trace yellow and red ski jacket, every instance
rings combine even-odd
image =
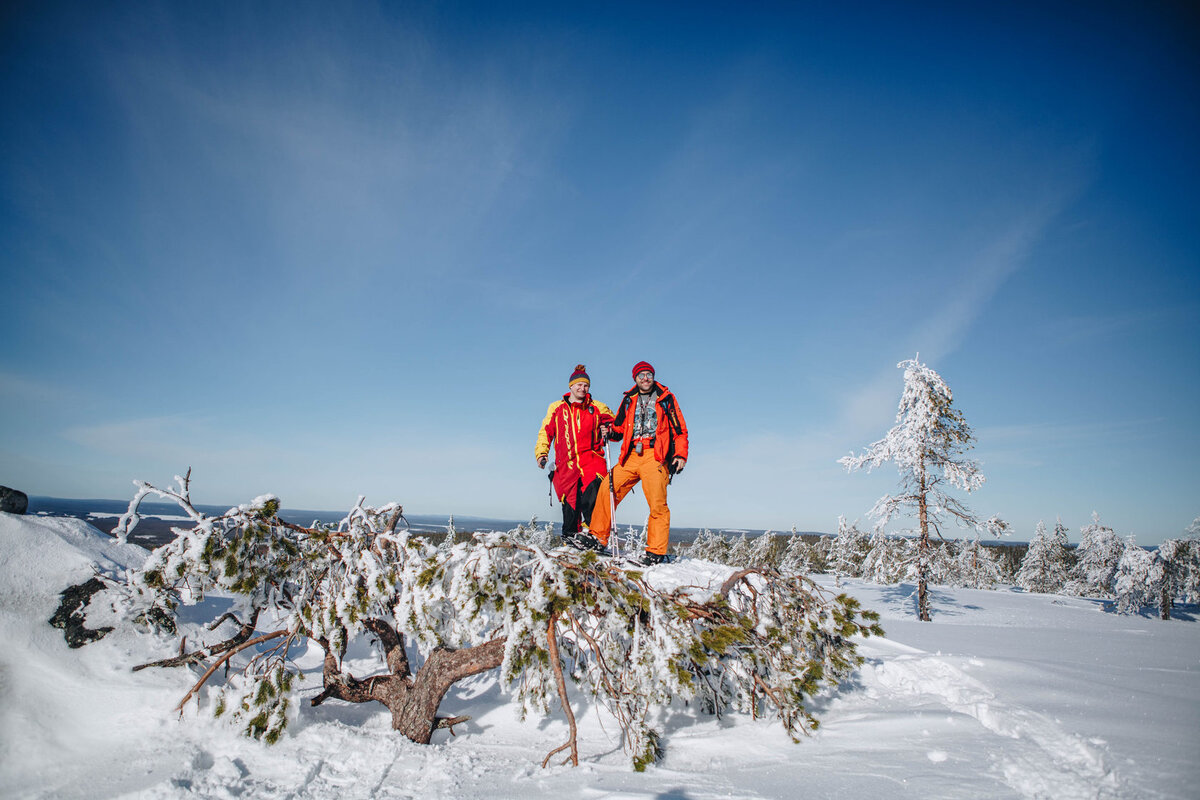
[[[574,509],[577,505],[577,495],[580,485],[585,488],[598,476],[606,474],[604,444],[599,429],[601,424],[613,423],[612,409],[587,395],[582,403],[571,403],[567,394],[561,399],[550,404],[539,431],[534,457],[539,459],[548,454],[553,443],[555,454],[555,467],[552,478],[556,496]]]
[[[688,428],[673,393],[661,383],[655,382],[654,388],[658,393],[656,401],[656,430],[654,440],[654,455],[656,460],[667,465],[669,471],[673,472],[673,461],[674,457],[688,458],[689,451]],[[618,462],[624,465],[634,445],[632,433],[639,390],[636,384],[624,394],[613,424],[614,432],[611,438],[623,441]]]

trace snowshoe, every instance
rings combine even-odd
[[[672,563],[676,558],[668,554],[658,554],[647,551],[638,554],[634,554],[626,557],[625,561],[628,566],[646,568],[666,563]]]
[[[563,535],[563,544],[581,551],[590,551],[605,555],[609,554],[607,546],[603,544],[594,536],[588,532],[584,531],[580,531]]]

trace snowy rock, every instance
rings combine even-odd
[[[20,491],[8,487],[0,486],[0,511],[15,514],[25,514],[28,507],[28,498],[26,494]]]

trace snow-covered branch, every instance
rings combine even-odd
[[[130,577],[127,592],[130,617],[152,606],[168,616],[214,592],[233,597],[236,618],[271,620],[277,646],[242,663],[220,690],[216,712],[230,711],[250,735],[275,740],[287,724],[295,673],[288,649],[308,640],[325,648],[324,691],[314,700],[379,701],[392,710],[393,726],[414,741],[426,742],[439,721],[438,707],[450,686],[463,677],[497,667],[523,713],[550,714],[552,699],[563,699],[559,679],[565,675],[617,719],[634,765],[640,769],[660,755],[663,744],[653,726],[656,710],[676,700],[694,700],[715,713],[735,712],[775,716],[793,739],[818,725],[806,705],[813,695],[845,678],[859,661],[853,637],[880,633],[874,613],[862,611],[851,597],[829,593],[802,576],[759,565],[736,572],[720,587],[658,586],[641,571],[624,568],[592,553],[553,551],[530,541],[542,535],[538,529],[479,534],[446,548],[394,527],[399,506],[367,507],[361,499],[338,525],[307,528],[278,519],[279,501],[270,495],[214,518],[205,517],[151,554],[143,568]],[[385,650],[379,674],[359,678],[346,672],[342,659],[352,641],[367,635],[379,641]],[[139,497],[153,492],[190,505],[185,494],[139,484]],[[404,643],[414,644],[420,657],[410,666]],[[232,662],[243,644],[218,651]],[[211,671],[197,683],[216,679]]]

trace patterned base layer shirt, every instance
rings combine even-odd
[[[647,394],[640,394],[636,405],[633,430],[633,439],[648,438],[654,438],[657,428],[656,400],[659,393],[655,390]]]

